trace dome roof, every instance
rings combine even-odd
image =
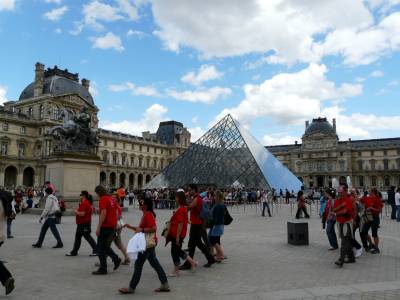
[[[328,135],[332,135],[332,134],[336,135],[336,132],[332,125],[328,122],[326,118],[316,118],[318,119],[313,119],[311,124],[307,127],[304,135],[307,136],[312,135],[318,133]]]
[[[90,93],[87,88],[83,86],[77,81],[71,79],[56,75],[52,75],[44,78],[43,94],[50,94],[53,96],[57,96],[67,94],[76,93],[85,100],[88,104],[94,105],[93,99]],[[26,87],[22,92],[18,100],[22,100],[30,98],[34,96],[34,82]]]

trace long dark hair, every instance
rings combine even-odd
[[[93,203],[93,199],[92,195],[89,194],[88,191],[81,191],[81,195],[83,195],[92,205]]]
[[[147,197],[143,199],[143,202],[146,207],[146,211],[151,212],[155,218],[156,216],[156,215],[153,209],[153,202],[151,198],[147,198]]]
[[[187,206],[187,203],[185,193],[181,191],[180,191],[176,193],[175,197],[177,198],[179,205]]]

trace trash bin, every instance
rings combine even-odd
[[[287,232],[288,244],[295,245],[309,245],[309,241],[308,224],[307,222],[299,221],[288,221],[287,224]]]

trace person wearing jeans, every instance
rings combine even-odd
[[[338,243],[336,234],[335,230],[336,218],[332,208],[334,204],[335,193],[336,192],[327,190],[325,193],[326,203],[323,214],[322,213],[323,221],[327,220],[326,221],[326,232],[329,243],[331,247],[329,250],[334,250],[338,249]]]
[[[120,288],[119,291],[122,294],[130,294],[134,293],[142,275],[143,266],[146,260],[148,260],[151,266],[156,272],[161,285],[155,292],[169,292],[170,290],[167,277],[164,270],[160,264],[157,258],[155,249],[157,244],[157,226],[155,216],[153,209],[153,203],[151,199],[147,198],[143,200],[139,200],[140,209],[142,210],[143,214],[139,227],[137,227],[126,224],[123,226],[133,230],[136,234],[141,232],[150,236],[150,238],[156,243],[149,245],[146,237],[146,250],[139,253],[135,262],[133,275],[128,288]]]
[[[339,197],[335,201],[333,205],[333,211],[336,215],[336,219],[339,224],[339,233],[341,240],[340,258],[334,263],[338,266],[342,267],[344,263],[354,263],[355,261],[354,253],[352,249],[353,229],[352,230],[354,210],[352,198],[347,194],[347,185],[341,185],[339,188]],[[344,259],[347,257],[347,260]]]
[[[99,258],[100,266],[97,271],[92,272],[93,275],[103,275],[107,274],[107,255],[111,258],[114,264],[114,271],[120,267],[121,260],[118,256],[111,248],[111,244],[115,237],[117,222],[117,205],[116,201],[112,196],[108,194],[106,189],[100,185],[95,188],[96,193],[100,199],[99,202],[99,219],[98,226],[96,232],[97,238],[97,253]]]
[[[53,193],[53,189],[50,187],[45,188],[46,198],[46,202],[45,207],[39,220],[40,224],[44,218],[45,220],[42,226],[38,240],[32,247],[37,248],[41,248],[46,234],[49,227],[57,242],[57,244],[52,248],[62,248],[63,244],[59,233],[56,226],[56,213],[61,211],[58,203],[58,199],[56,197]]]
[[[270,218],[271,216],[271,214],[269,205],[269,201],[272,197],[272,192],[263,192],[261,198],[262,196],[262,215],[264,218],[265,214],[265,210],[267,207],[267,211]]]
[[[395,202],[397,210],[397,213],[396,218],[397,222],[400,222],[400,188],[398,188],[395,195]]]
[[[79,249],[80,249],[82,237],[84,237],[91,247],[92,248],[92,252],[91,256],[97,256],[97,246],[94,240],[91,235],[91,225],[93,209],[92,205],[93,201],[92,196],[86,191],[82,191],[80,195],[81,200],[78,209],[75,211],[77,228],[76,229],[74,245],[72,251],[65,256],[77,256]]]

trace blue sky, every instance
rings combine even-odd
[[[23,88],[33,80],[35,62],[39,61],[48,66],[58,65],[91,80],[92,93],[100,110],[101,127],[137,134],[146,130],[154,131],[161,120],[174,119],[183,122],[196,139],[226,113],[230,113],[249,129],[264,144],[291,143],[302,138],[305,120],[320,116],[337,119],[340,140],[400,136],[400,111],[398,107],[400,91],[400,23],[399,0],[366,0],[306,1],[288,0],[254,1],[226,0],[215,1],[175,0],[99,0],[95,1],[41,0],[0,0],[0,102],[17,99]]]

